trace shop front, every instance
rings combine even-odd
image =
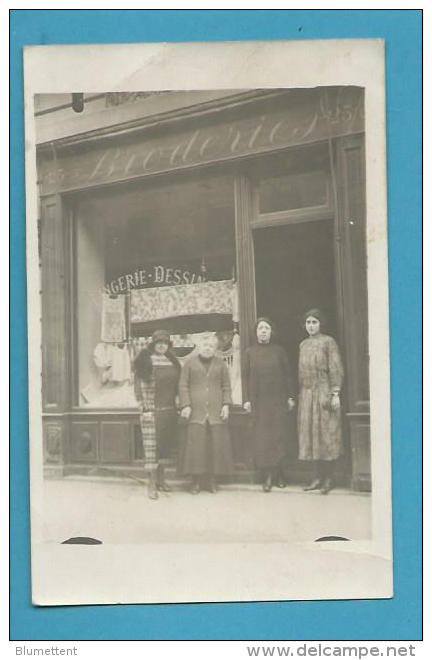
[[[195,351],[201,332],[216,332],[220,351],[230,370],[234,404],[230,422],[238,480],[253,479],[249,419],[243,409],[242,360],[245,348],[252,343],[256,316],[267,315],[276,322],[279,342],[286,348],[295,371],[299,344],[305,335],[300,323],[303,311],[317,305],[325,310],[329,332],[341,345],[346,373],[343,395],[345,455],[339,466],[339,482],[359,490],[370,489],[370,457],[366,259],[363,89],[350,87],[236,93],[127,124],[115,124],[37,145],[40,198],[42,305],[44,457],[46,474],[139,474],[143,463],[138,414],[133,385],[133,359],[155,329],[167,328],[180,361]],[[307,480],[307,467],[298,461],[294,413],[286,467],[291,482]]]

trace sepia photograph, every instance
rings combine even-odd
[[[27,205],[29,286],[38,291],[29,300],[32,410],[31,451],[33,601],[37,604],[76,604],[84,602],[166,602],[386,597],[392,596],[388,331],[385,163],[384,79],[369,83],[357,60],[370,72],[383,70],[383,49],[380,41],[309,42],[263,44],[178,45],[140,58],[156,78],[122,77],[113,66],[114,86],[97,79],[98,62],[107,64],[131,50],[130,71],[141,47],[87,47],[89,57],[101,50],[79,86],[84,51],[74,60],[72,47],[58,47],[59,65],[47,46],[26,50]],[[200,57],[228,62],[226,50],[249,55],[250,63],[233,57],[233,68],[246,66],[250,75],[209,72],[207,82],[190,64]],[[67,61],[71,79],[45,78],[35,84],[32,72],[50,59],[52,69]],[[262,84],[266,69],[277,55],[280,84]],[[303,69],[281,75],[285,63],[301,62]],[[254,67],[261,56],[265,59],[253,86]],[[345,55],[343,74],[332,63],[341,61],[341,48]],[[171,66],[171,88],[162,62]]]

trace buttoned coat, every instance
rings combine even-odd
[[[205,424],[208,420],[210,425],[220,424],[224,423],[220,417],[222,405],[232,405],[230,377],[228,369],[224,361],[217,356],[213,357],[207,366],[198,355],[187,360],[182,369],[179,386],[180,407],[191,406],[192,411],[189,423]]]

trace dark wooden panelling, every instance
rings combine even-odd
[[[341,335],[344,339],[343,351],[346,370],[345,382],[343,390],[343,402],[347,420],[344,426],[349,429],[352,455],[352,479],[353,487],[359,490],[369,490],[371,482],[369,404],[369,368],[368,323],[366,224],[366,201],[364,139],[364,135],[353,135],[338,139],[336,146],[336,165],[338,201],[336,219],[336,247]]]
[[[347,370],[346,391],[348,395],[350,412],[367,412],[369,408],[369,365],[368,332],[366,231],[365,182],[364,141],[363,136],[349,136],[338,141],[337,164],[339,191],[339,206],[337,220],[337,235],[341,245],[340,258],[340,268],[342,292],[343,335],[345,340]]]
[[[371,468],[370,445],[370,425],[368,421],[364,421],[352,419],[350,424],[351,428],[351,441],[353,468],[352,485],[355,490],[364,491],[371,491]]]
[[[131,461],[133,457],[133,431],[129,422],[123,421],[101,421],[100,446],[100,458],[103,463],[126,463]]]
[[[71,464],[76,463],[81,463],[96,462],[98,459],[99,422],[93,421],[91,422],[71,422],[71,429],[69,451],[69,461]]]
[[[237,273],[239,292],[239,319],[242,350],[252,343],[252,330],[256,316],[255,283],[254,251],[251,226],[251,221],[254,216],[254,200],[251,182],[246,176],[238,176],[235,180],[235,216]],[[244,349],[241,353],[244,357]]]
[[[65,229],[62,216],[61,199],[57,194],[42,200],[41,209],[41,257],[42,261],[41,280],[42,312],[42,379],[43,401],[45,410],[52,412],[64,410],[66,399],[66,342],[67,338],[66,325],[65,268],[65,247],[64,243]]]
[[[58,421],[53,421],[43,423],[43,455],[45,464],[55,465],[59,465],[63,464],[64,425]]]
[[[136,461],[142,461],[144,456],[142,439],[141,428],[139,423],[132,423],[132,430],[133,444],[132,448],[133,454],[132,458]]]

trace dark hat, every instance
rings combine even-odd
[[[158,342],[163,342],[169,344],[171,344],[171,340],[170,335],[166,330],[162,329],[153,332],[151,343],[154,344]]]

